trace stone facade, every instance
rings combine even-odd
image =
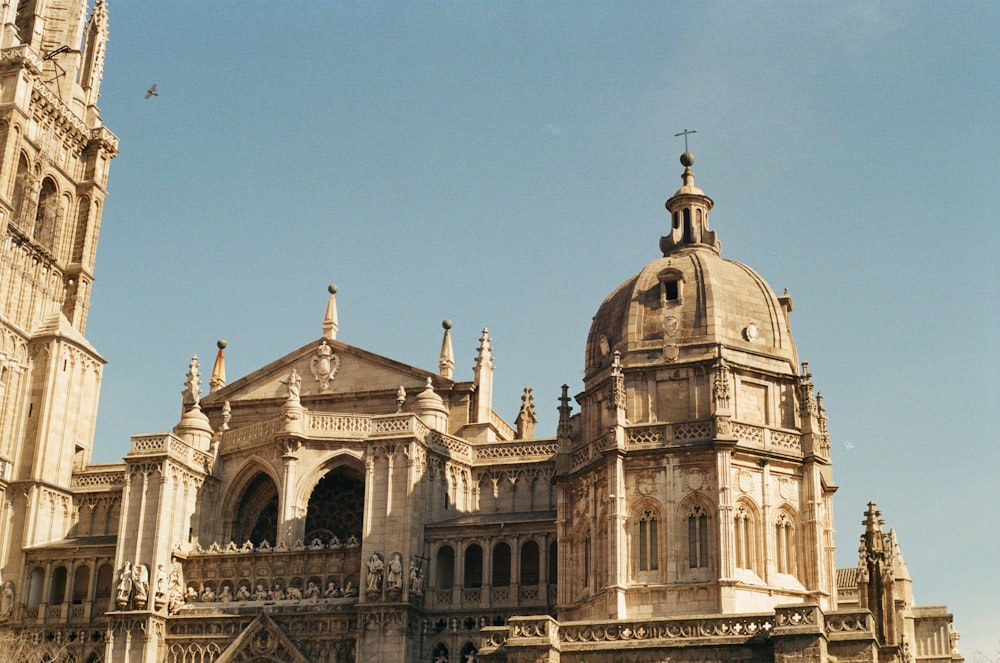
[[[0,622],[68,661],[112,663],[559,661],[960,661],[946,608],[917,606],[895,534],[869,504],[856,568],[836,570],[831,499],[834,492],[826,414],[806,364],[800,362],[790,329],[791,296],[775,294],[753,269],[725,258],[708,218],[713,202],[694,182],[691,154],[682,155],[682,186],[669,199],[661,255],[612,292],[599,307],[588,336],[582,392],[562,391],[556,437],[536,438],[534,393],[526,387],[514,427],[491,409],[494,367],[490,334],[483,329],[470,380],[457,379],[449,324],[446,320],[437,371],[409,366],[339,341],[336,288],[331,285],[317,338],[237,381],[226,381],[225,343],[220,341],[205,392],[198,358],[188,366],[180,420],[171,432],[133,437],[123,463],[90,463],[102,359],[84,335],[106,174],[118,140],[102,126],[96,105],[109,20],[103,0],[88,13],[84,0],[4,4],[0,65],[0,211],[5,229],[0,272]]]

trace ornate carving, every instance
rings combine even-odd
[[[334,352],[325,339],[322,339],[310,363],[310,368],[313,378],[319,383],[322,390],[328,389],[330,383],[335,377],[341,365],[341,360],[338,354]]]

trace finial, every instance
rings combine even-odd
[[[201,393],[200,369],[197,355],[194,355],[191,360],[184,387],[182,395],[183,412],[199,404]]]
[[[442,325],[444,332],[439,357],[439,374],[444,378],[453,379],[453,371],[455,363],[450,331],[453,325],[451,319],[444,319]]]
[[[213,393],[225,386],[226,381],[225,368],[225,357],[224,350],[227,346],[227,342],[223,339],[219,339],[217,342],[218,351],[215,360],[210,378],[210,393]]]
[[[400,385],[397,391],[396,400],[397,408],[396,412],[401,413],[406,402],[406,398],[407,396],[406,391],[403,385]]]
[[[335,340],[339,325],[337,312],[335,295],[338,291],[338,287],[335,283],[328,286],[329,297],[323,320],[323,337],[331,340]]]
[[[534,438],[534,426],[537,422],[532,387],[525,387],[521,398],[522,404],[516,420],[516,439],[530,439]]]

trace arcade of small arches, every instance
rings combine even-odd
[[[111,600],[114,577],[114,570],[110,559],[71,564],[56,562],[37,562],[31,565],[27,578],[27,592],[23,599],[27,617],[32,618],[39,617],[39,606],[50,608],[54,606],[81,606],[93,604],[100,613],[112,608]]]
[[[555,539],[547,542],[529,538],[514,543],[515,550],[509,541],[503,540],[486,547],[480,542],[471,542],[464,544],[443,543],[435,549],[431,585],[438,590],[451,590],[456,588],[476,590],[486,586],[494,589],[508,587],[515,583],[521,587],[528,587],[556,583],[558,575],[558,546]]]

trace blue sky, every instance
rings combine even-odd
[[[726,256],[754,267],[779,294],[786,286],[794,297],[793,333],[828,408],[835,452],[838,563],[854,566],[865,504],[875,499],[898,536],[921,604],[949,604],[967,657],[1000,648],[1000,581],[994,567],[1000,539],[996,469],[1000,465],[998,251],[1000,144],[1000,7],[995,3],[774,2],[676,3],[507,2],[501,3],[150,2],[111,2],[111,33],[101,99],[104,122],[121,138],[103,218],[88,336],[107,359],[94,460],[108,463],[125,454],[130,434],[170,430],[179,417],[182,382],[192,353],[209,368],[218,338],[226,338],[230,381],[320,336],[328,282],[339,284],[340,340],[433,371],[444,317],[453,319],[457,379],[470,379],[479,332],[489,327],[496,357],[494,408],[513,422],[524,386],[534,387],[541,435],[554,434],[560,384],[581,388],[584,344],[591,317],[607,293],[655,257],[668,220],[662,204],[680,185],[681,129],[691,129],[697,183],[717,202],[711,217]],[[159,97],[143,99],[150,83],[158,84]]]

